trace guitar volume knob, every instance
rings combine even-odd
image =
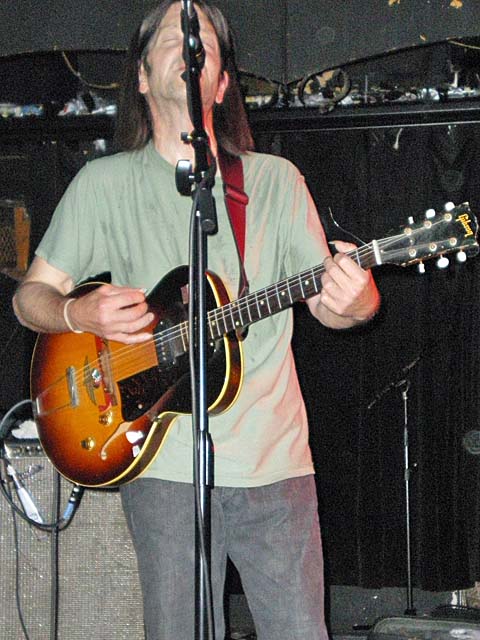
[[[101,425],[108,426],[113,423],[113,414],[111,410],[109,410],[104,413],[100,415],[99,416],[98,420]]]
[[[81,441],[81,446],[88,451],[92,450],[95,446],[95,442],[94,438],[90,437],[88,437]]]

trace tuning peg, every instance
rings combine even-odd
[[[457,262],[462,263],[466,262],[467,258],[465,251],[461,250],[456,254],[456,258]]]
[[[444,209],[447,213],[448,212],[452,211],[455,207],[455,204],[452,202],[447,202],[446,204],[445,202]]]
[[[420,274],[424,274],[425,272],[425,267],[424,263],[420,261],[417,265],[417,270]]]
[[[440,269],[442,269],[446,268],[449,264],[449,260],[447,257],[443,256],[440,256],[436,262],[437,267]]]
[[[432,208],[428,209],[427,209],[425,213],[425,218],[428,219],[435,217],[436,213],[434,209]]]
[[[409,216],[407,220],[408,224],[413,225],[414,223],[414,218],[411,216]]]

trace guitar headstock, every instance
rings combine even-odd
[[[403,227],[400,234],[378,241],[378,247],[382,264],[389,263],[405,266],[427,260],[436,257],[442,257],[445,253],[458,252],[459,261],[464,261],[468,257],[475,256],[479,251],[479,246],[477,241],[478,223],[467,202],[457,206],[446,205],[444,211],[439,213],[429,210],[425,216],[424,220],[418,223],[413,222]]]

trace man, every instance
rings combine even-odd
[[[146,328],[153,320],[145,295],[168,271],[188,261],[188,234],[191,200],[176,193],[174,168],[179,159],[194,160],[193,149],[181,141],[179,133],[192,131],[187,108],[179,2],[168,0],[146,17],[133,39],[126,71],[124,107],[118,123],[119,137],[125,152],[87,164],[70,186],[57,209],[29,271],[14,297],[14,308],[22,324],[41,332],[84,331],[125,343],[137,343],[151,338]],[[222,598],[227,553],[238,568],[260,640],[327,640],[323,609],[323,567],[312,461],[308,445],[308,428],[291,349],[292,315],[290,309],[252,325],[244,344],[245,370],[241,391],[235,404],[226,412],[208,420],[214,445],[214,488],[212,492],[212,577],[216,639],[224,638]],[[206,57],[200,80],[205,127],[214,157],[222,150],[241,157],[249,201],[246,226],[245,268],[252,292],[324,261],[321,293],[306,301],[312,314],[327,327],[344,329],[366,321],[379,309],[379,295],[370,273],[363,270],[342,252],[331,258],[313,202],[298,171],[286,160],[251,152],[251,139],[238,90],[230,31],[220,12],[202,0],[196,3]],[[155,460],[141,478],[121,487],[123,503],[137,553],[144,600],[145,625],[148,639],[183,640],[194,637],[194,544],[191,418],[180,415]],[[221,179],[217,173],[214,195],[217,203],[219,230],[209,241],[209,268],[220,276],[232,294],[238,290],[239,268],[238,254],[223,198]],[[108,270],[113,282],[72,301],[65,297],[80,280]]]

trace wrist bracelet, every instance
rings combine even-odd
[[[68,306],[76,299],[74,298],[69,298],[64,305],[63,310],[63,316],[65,323],[70,331],[74,333],[79,334],[83,333],[83,331],[81,330],[75,329],[72,325],[70,319],[69,320],[67,309],[68,311]]]

